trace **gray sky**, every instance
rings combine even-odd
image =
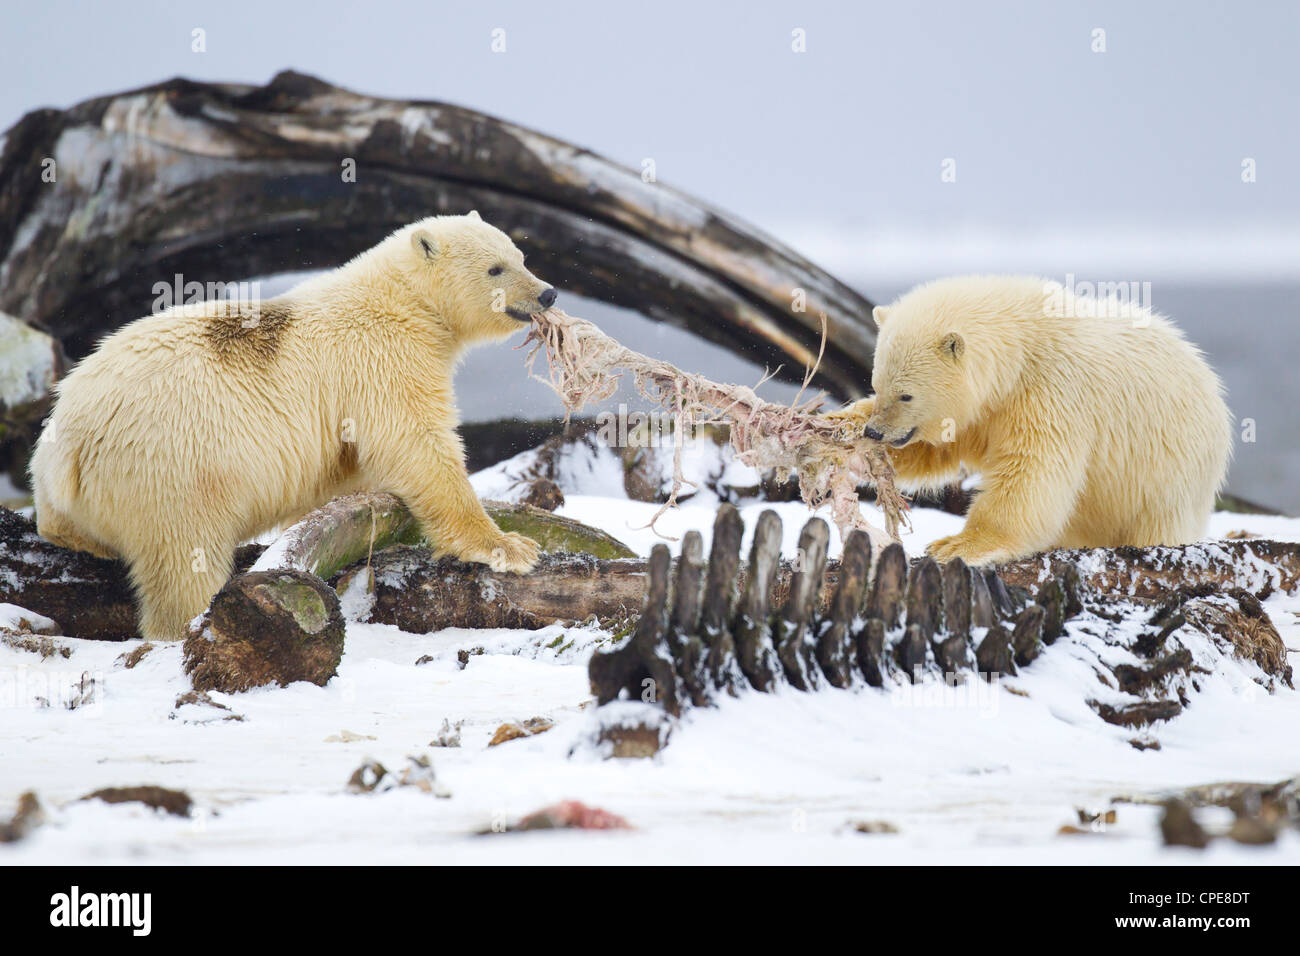
[[[4,7],[0,71],[0,126],[7,127],[26,111],[179,76],[260,82],[289,66],[368,93],[453,101],[527,124],[634,166],[651,156],[660,178],[797,243],[804,238],[833,259],[845,246],[921,234],[933,238],[1074,228],[1111,235],[1117,230],[1215,235],[1296,230],[1300,219],[1299,4],[1278,2],[908,3],[505,2],[464,4],[359,0],[297,4],[258,2],[42,2]],[[1239,167],[1246,156],[1257,160],[1257,183],[1243,185]],[[191,52],[191,29],[206,29],[207,53]],[[956,159],[957,182],[940,183],[940,163]],[[491,30],[505,29],[506,53],[491,52]],[[791,51],[793,29],[806,30],[807,53]],[[1094,28],[1105,29],[1106,53],[1091,52]]]

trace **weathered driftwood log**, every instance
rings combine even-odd
[[[236,575],[227,582],[184,642],[185,667],[195,689],[234,692],[268,684],[308,680],[323,686],[335,673],[342,654],[345,625],[338,594],[320,579],[362,561],[356,570],[339,582],[348,594],[359,588],[358,597],[400,613],[414,604],[445,620],[423,630],[446,626],[493,626],[487,608],[495,608],[513,626],[528,626],[510,595],[523,596],[512,585],[526,579],[533,588],[528,594],[565,610],[580,597],[573,590],[556,592],[531,576],[499,575],[494,586],[487,568],[448,561],[432,565],[436,572],[420,587],[408,576],[395,575],[390,559],[416,549],[380,550],[386,565],[372,578],[374,549],[417,538],[420,529],[402,501],[392,494],[368,492],[338,497],[290,527],[258,559],[250,572]],[[538,531],[544,547],[580,543],[631,555],[624,546],[606,534],[528,506],[487,505],[496,523],[510,530]],[[385,580],[385,594],[372,594],[371,580]],[[460,588],[445,582],[459,578]]]
[[[393,544],[420,544],[420,530],[402,500],[387,492],[360,492],[335,498],[285,530],[275,542],[263,552],[251,569],[255,572],[287,567],[325,578]],[[580,553],[602,558],[633,558],[633,552],[607,533],[528,505],[484,501],[485,510],[502,530],[520,532],[536,539],[544,551]]]
[[[427,548],[400,545],[376,552],[368,567],[364,562],[347,569],[331,581],[345,598],[349,615],[363,622],[390,624],[412,633],[425,633],[447,627],[542,627],[558,620],[579,621],[593,616],[607,622],[624,621],[634,616],[642,605],[646,579],[646,563],[640,559],[607,560],[574,553],[543,553],[537,566],[527,575],[497,573],[482,565],[463,564],[451,558],[438,558]]]
[[[941,566],[928,556],[908,566],[900,545],[892,545],[881,554],[871,586],[866,587],[868,555],[863,540],[851,538],[830,599],[819,603],[816,592],[825,590],[825,523],[815,518],[805,525],[800,541],[800,558],[783,601],[773,601],[781,523],[775,512],[766,511],[756,526],[748,574],[743,574],[735,559],[740,533],[716,536],[707,592],[700,599],[698,573],[676,574],[676,594],[666,550],[650,563],[642,627],[622,645],[594,655],[590,667],[591,689],[601,704],[623,699],[654,700],[675,716],[690,704],[710,703],[742,686],[768,693],[782,683],[812,691],[825,682],[839,688],[936,677],[955,684],[976,670],[987,679],[1016,674],[1069,632],[1067,624],[1124,651],[1118,655],[1090,652],[1102,692],[1088,702],[1103,720],[1128,728],[1177,717],[1206,668],[1184,641],[1188,635],[1199,635],[1198,653],[1245,659],[1259,666],[1259,681],[1271,690],[1274,681],[1292,684],[1285,646],[1255,597],[1241,588],[1220,589],[1211,584],[1167,592],[1162,605],[1092,590],[1090,577],[1071,565],[1059,565],[1054,576],[1007,587],[992,570],[973,570],[959,560]],[[730,505],[719,512],[719,527],[730,527],[737,517]],[[718,679],[739,670],[739,678]],[[717,663],[701,669],[700,659]]]
[[[1300,543],[1249,538],[1167,547],[1059,550],[1002,566],[997,571],[1004,582],[1034,589],[1044,580],[1060,577],[1072,567],[1091,591],[1158,601],[1181,589],[1209,585],[1244,588],[1262,600],[1275,591],[1293,592],[1300,582]]]
[[[115,641],[129,640],[138,636],[133,592],[123,563],[59,547],[39,537],[34,522],[6,508],[0,507],[0,603],[11,603],[51,618],[59,625],[59,633],[66,636]]]
[[[559,621],[582,621],[593,617],[610,626],[618,626],[641,613],[647,581],[647,561],[637,558],[603,559],[578,551],[544,553],[535,568],[525,575],[494,572],[485,566],[463,564],[451,558],[439,558],[426,547],[399,545],[376,551],[370,559],[349,567],[332,578],[350,616],[363,622],[390,624],[412,633],[425,633],[447,627],[540,627]],[[688,688],[703,686],[696,669],[725,685],[741,674],[732,646],[734,589],[741,589],[748,579],[748,566],[739,561],[738,551],[743,525],[734,507],[727,506],[735,528],[725,519],[715,531],[713,555],[708,566],[709,579],[725,582],[722,586],[699,587],[706,570],[696,551],[700,549],[699,534],[682,539],[687,561],[676,561],[674,574],[696,579],[694,600],[691,587],[675,589],[681,600],[673,606],[673,637],[702,649],[697,635],[687,633],[679,623],[699,618],[720,623],[709,654],[701,654],[682,677]],[[790,562],[779,562],[770,574],[771,594],[779,601],[789,590],[794,571]]]
[[[337,498],[287,529],[253,566],[253,573],[275,569],[291,569],[328,579],[349,599],[349,611],[363,621],[390,623],[422,634],[445,627],[540,627],[557,619],[626,618],[639,604],[640,580],[634,593],[620,586],[620,559],[634,556],[628,548],[607,533],[531,506],[485,502],[485,509],[502,530],[523,532],[538,541],[545,552],[538,568],[528,575],[509,574],[437,556],[429,547],[408,545],[420,539],[419,528],[401,500],[389,493],[363,492]]]
[[[418,533],[416,522],[402,501],[391,494],[362,492],[336,498],[289,527],[260,556],[250,570],[256,572],[278,569],[291,569],[305,572],[320,578],[327,578],[343,568],[367,557],[377,548],[414,538]]]
[[[774,240],[697,200],[575,146],[468,109],[437,102],[389,100],[361,95],[302,74],[285,71],[264,87],[176,80],[55,110],[31,112],[6,133],[0,163],[0,307],[56,335],[74,358],[85,355],[101,334],[149,311],[158,281],[232,282],[262,275],[338,265],[414,217],[476,210],[512,235],[548,282],[684,326],[711,340],[747,350],[796,379],[817,355],[821,311],[834,329],[819,377],[844,399],[864,394],[876,337],[868,301]],[[54,160],[55,180],[42,181],[49,159]]]
[[[419,634],[447,626],[540,626],[556,620],[622,620],[637,612],[644,598],[645,564],[614,539],[596,530],[526,506],[486,504],[501,527],[533,535],[558,554],[547,555],[530,576],[497,575],[482,566],[437,559],[426,547],[392,547],[416,534],[395,498],[361,495],[333,501],[286,537],[259,570],[281,565],[330,575],[342,592],[358,588],[369,617]],[[1134,599],[1155,605],[1199,600],[1192,610],[1198,625],[1239,640],[1251,621],[1268,618],[1247,599],[1300,584],[1300,544],[1248,539],[1160,549],[1083,552],[1083,572],[1054,554],[971,575],[971,628],[1002,627],[1009,642],[1019,613],[1044,571],[1065,583],[1062,618],[1074,617],[1080,607],[1070,595],[1086,590],[1096,606],[1126,597],[1112,590],[1114,580],[1138,581]],[[120,641],[136,637],[134,601],[124,565],[57,547],[38,537],[32,521],[0,507],[0,602],[16,604],[55,620],[65,636]],[[744,673],[733,647],[735,630],[750,635],[756,628],[733,615],[749,576],[749,563],[738,560],[743,523],[730,505],[719,512],[709,565],[687,571],[708,578],[697,607],[685,600],[677,611],[673,638],[699,653],[700,673],[727,687]],[[902,622],[909,568],[901,547],[887,549],[865,575],[866,636],[848,643],[844,634],[816,636],[819,667],[831,683],[842,686],[833,646],[851,649],[855,667],[872,686],[881,684],[885,633]],[[817,615],[825,621],[845,567],[840,561],[827,561],[816,604]],[[786,605],[795,568],[781,560],[770,575],[769,608]],[[1241,642],[1245,653],[1271,672],[1286,657],[1279,644],[1259,644],[1248,636]],[[1044,598],[1043,644],[1057,639],[1056,591],[1050,585]],[[995,635],[980,648],[980,670],[1006,673]],[[1239,607],[1232,616],[1204,601],[1207,594],[1223,589]],[[248,569],[264,549],[249,545],[237,553],[236,569]],[[1035,652],[1024,625],[1013,654],[1026,659]],[[705,642],[682,625],[695,612],[712,640]],[[756,675],[763,655],[747,642],[745,653]],[[372,593],[354,564],[371,560]],[[1221,586],[1241,576],[1243,568],[1253,578],[1243,590]],[[943,659],[958,660],[960,647],[951,641]],[[1102,563],[1110,553],[1115,567],[1107,571]],[[961,586],[944,578],[944,589]]]
[[[272,547],[246,546],[236,553],[236,572],[289,569],[325,578],[374,555],[390,575],[382,576],[375,603],[381,620],[385,610],[419,633],[445,626],[475,626],[476,613],[484,626],[533,626],[521,622],[590,617],[622,617],[640,605],[643,580],[618,588],[619,577],[643,572],[642,562],[602,576],[592,554],[614,559],[633,555],[627,547],[602,531],[528,506],[485,502],[486,511],[505,530],[527,533],[552,552],[534,576],[494,575],[483,566],[436,560],[428,548],[383,551],[394,543],[416,541],[420,535],[403,503],[387,493],[360,493],[336,499],[287,529]],[[33,521],[0,507],[0,602],[16,604],[56,620],[62,635],[103,640],[129,640],[138,636],[133,595],[124,563],[61,548],[38,537]],[[404,594],[399,576],[417,565],[420,574],[446,581],[448,604],[422,608],[430,594]],[[482,596],[494,587],[501,618],[521,623],[493,625]],[[403,617],[401,607],[420,608]]]
[[[556,529],[574,528],[578,538],[566,538],[527,575],[507,574],[437,556],[427,547],[396,544],[373,552],[329,579],[344,598],[346,611],[360,621],[391,624],[414,634],[450,627],[540,627],[558,621],[579,621],[594,617],[610,625],[626,621],[641,612],[647,581],[647,561],[637,558],[595,558],[612,539],[575,522],[521,506],[498,506],[488,503],[488,510],[503,528],[536,534],[535,525],[511,526],[499,514],[553,522]],[[744,630],[732,617],[737,594],[746,589],[750,565],[738,560],[743,524],[735,507],[721,508],[714,530],[712,555],[707,566],[708,585],[700,587],[706,574],[698,533],[682,539],[687,561],[677,561],[675,574],[695,579],[693,600],[690,586],[674,590],[680,598],[673,611],[673,634],[688,642],[699,640],[684,630],[683,621],[701,619],[706,629],[717,629],[710,653],[699,658],[699,668],[724,684],[742,674],[735,654],[730,653],[735,634]],[[769,545],[774,564],[767,574],[769,602],[786,602],[796,571],[792,563],[779,560],[779,539]],[[821,607],[835,581],[822,580],[817,607]],[[688,687],[697,686],[694,678],[684,675]],[[364,512],[356,517],[364,524]],[[775,654],[769,638],[768,651]]]

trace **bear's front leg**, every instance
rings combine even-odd
[[[466,562],[483,563],[496,572],[528,573],[535,565],[541,550],[536,541],[517,533],[502,531],[487,514],[469,482],[463,466],[459,468],[443,468],[433,471],[431,484],[426,492],[403,496],[439,555],[447,554]]]
[[[525,573],[534,568],[541,549],[535,541],[520,534],[503,532],[487,514],[469,482],[460,441],[454,432],[427,435],[418,448],[396,448],[381,454],[372,465],[372,486],[393,492],[405,502],[438,555],[449,555],[466,562],[481,563],[498,572]]]
[[[976,497],[961,533],[931,542],[926,551],[940,563],[959,558],[974,566],[998,564],[1025,557],[1054,546],[1073,511],[1083,476],[1082,469],[1063,461],[1032,459],[1018,455],[997,462],[985,475],[985,489]]]

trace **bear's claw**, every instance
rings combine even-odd
[[[982,540],[979,537],[962,533],[938,539],[930,543],[926,550],[929,555],[941,563],[960,559],[969,565],[977,567],[1003,563],[1019,556],[1013,550],[998,542]]]
[[[511,532],[502,535],[498,542],[493,546],[485,563],[495,572],[504,573],[510,572],[523,574],[529,572],[537,563],[541,549],[536,541],[517,533]]]

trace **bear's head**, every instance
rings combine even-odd
[[[405,240],[403,271],[416,296],[435,310],[464,345],[501,339],[527,325],[532,314],[553,306],[557,296],[556,290],[532,274],[524,265],[524,256],[505,233],[486,222],[475,211],[463,216],[428,217],[401,230],[396,238]]]
[[[1017,384],[1025,357],[1022,339],[1024,309],[1042,308],[1042,280],[1008,286],[1006,280],[989,277],[956,277],[919,286],[889,306],[877,306],[872,313],[879,330],[871,384],[876,395],[875,409],[864,427],[864,435],[900,448],[915,440],[936,444],[953,441],[958,431],[983,418],[990,406]]]

